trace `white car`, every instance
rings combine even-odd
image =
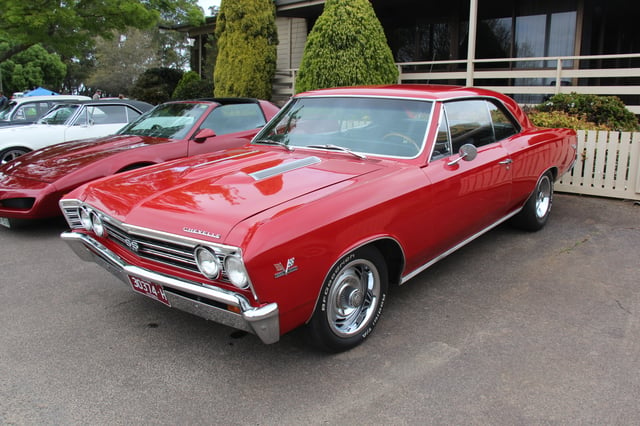
[[[3,164],[27,152],[70,140],[83,139],[105,136],[112,134],[153,107],[146,102],[114,99],[116,100],[107,100],[83,101],[70,104],[59,104],[55,106],[44,116],[34,124],[26,126],[18,126],[0,127],[0,164]]]
[[[6,106],[0,110],[0,127],[16,125],[25,125],[34,123],[55,105],[61,103],[70,103],[85,100],[91,100],[89,96],[73,95],[57,95],[53,96],[50,95],[46,96],[35,96],[12,98]]]

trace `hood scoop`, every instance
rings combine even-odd
[[[313,156],[301,159],[300,159],[268,168],[258,171],[250,173],[249,176],[253,178],[254,180],[259,181],[291,171],[313,165],[322,162],[318,157]]]

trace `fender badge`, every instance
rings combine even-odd
[[[219,239],[221,238],[220,234],[214,233],[193,228],[187,227],[183,227],[183,231],[189,233],[205,236],[211,237],[212,238]]]
[[[274,276],[276,278],[280,278],[298,270],[298,267],[294,265],[295,262],[295,258],[291,258],[287,260],[286,264],[286,268],[280,263],[274,264],[274,266],[277,272]]]

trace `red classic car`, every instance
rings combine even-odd
[[[570,169],[576,157],[575,133],[567,129],[536,129],[514,101],[498,93],[472,88],[400,85],[396,86],[324,89],[297,95],[245,147],[158,165],[88,183],[60,200],[71,230],[61,236],[81,258],[101,264],[136,291],[162,303],[257,335],[265,343],[277,342],[282,334],[305,324],[312,339],[322,348],[333,352],[352,348],[368,337],[381,316],[389,285],[401,284],[485,232],[508,220],[525,229],[538,230],[546,224],[552,206],[553,182]]]
[[[239,98],[194,100],[164,103],[123,128],[113,136],[67,142],[40,149],[21,156],[6,164],[0,166],[0,225],[8,227],[14,226],[24,219],[36,219],[61,215],[58,203],[62,195],[82,184],[101,177],[161,162],[243,145],[249,142],[264,124],[276,114],[279,108],[267,101]]]

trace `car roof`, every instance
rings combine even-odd
[[[189,101],[194,102],[202,101],[207,102],[213,102],[218,103],[223,105],[232,104],[238,104],[257,103],[260,101],[255,98],[242,98],[220,97],[218,98],[201,98],[184,101],[189,103]]]
[[[124,99],[119,99],[115,99],[101,100],[85,100],[74,102],[74,104],[83,105],[126,105],[131,106],[138,109],[142,111],[146,111],[151,109],[154,106],[146,102],[136,100]]]
[[[504,100],[504,95],[491,91],[473,87],[452,86],[444,85],[399,84],[397,85],[361,86],[355,87],[342,87],[326,89],[320,89],[299,94],[295,96],[365,96],[398,97],[415,98],[431,100],[446,100],[456,98],[463,98],[483,96],[496,97]]]
[[[29,102],[51,101],[56,102],[62,102],[77,101],[90,100],[91,98],[87,96],[75,95],[46,95],[42,96],[31,96],[15,98],[11,99],[12,104],[14,102],[18,104]]]

